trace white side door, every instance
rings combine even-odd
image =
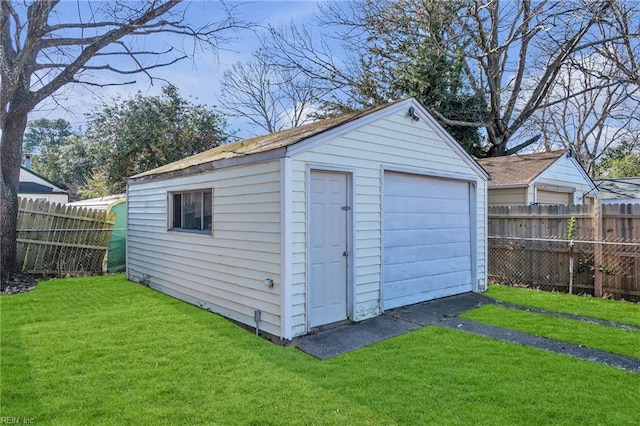
[[[310,328],[347,319],[347,224],[348,210],[347,175],[343,173],[312,171],[310,185],[309,219],[309,280],[308,287],[309,295],[308,320]]]

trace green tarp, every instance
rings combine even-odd
[[[126,237],[127,215],[127,201],[123,199],[113,203],[107,208],[107,212],[112,212],[116,214],[116,222],[109,243],[107,259],[107,273],[113,273],[121,272],[125,271],[126,261]]]

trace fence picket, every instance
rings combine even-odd
[[[17,241],[19,262],[24,272],[38,274],[64,276],[99,274],[105,271],[105,259],[108,247],[108,242],[115,223],[114,215],[109,215],[105,212],[90,210],[84,208],[25,199],[21,199],[19,204]]]
[[[567,226],[569,219],[575,218],[574,248],[573,259],[574,263],[573,286],[577,291],[586,291],[598,296],[605,294],[630,300],[640,300],[640,205],[621,204],[603,205],[598,203],[593,205],[559,206],[502,206],[489,208],[489,279],[519,285],[528,285],[567,291],[569,284],[569,249],[567,237]]]

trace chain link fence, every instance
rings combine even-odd
[[[627,242],[568,240],[552,238],[531,238],[496,236],[490,236],[488,240],[489,256],[489,282],[500,284],[536,288],[547,290],[593,295],[596,288],[600,284],[604,296],[632,301],[640,301],[640,242]]]

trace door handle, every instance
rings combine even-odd
[[[349,257],[347,256],[349,255],[347,250],[345,250],[342,255],[345,257]]]

